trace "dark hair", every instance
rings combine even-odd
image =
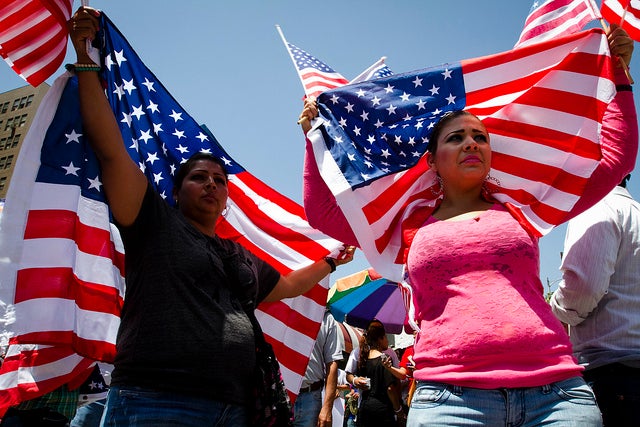
[[[432,129],[431,133],[427,147],[427,151],[434,155],[436,154],[437,146],[437,142],[444,127],[451,121],[459,117],[468,115],[474,117],[480,121],[480,119],[475,115],[465,110],[453,110],[447,112],[441,116]]]
[[[632,174],[627,174],[622,180],[618,186],[625,188],[626,188],[627,182],[630,179],[631,175]]]
[[[375,346],[379,340],[385,336],[386,332],[384,326],[381,321],[374,319],[368,323],[368,325],[360,340],[360,353],[358,363],[358,369],[361,369],[365,364],[370,352],[371,348]]]
[[[209,153],[203,152],[198,152],[191,156],[185,163],[181,164],[175,175],[174,180],[174,192],[180,189],[183,182],[185,178],[191,170],[196,162],[202,160],[210,161],[219,165],[223,172],[227,181],[228,181],[228,174],[227,170],[223,161]]]

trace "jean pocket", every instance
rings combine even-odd
[[[554,383],[551,386],[552,390],[561,398],[572,403],[583,405],[596,405],[595,395],[591,387],[581,378],[572,378],[567,380]]]
[[[411,404],[412,408],[422,409],[440,405],[447,401],[451,393],[450,386],[441,383],[427,382],[418,382]]]

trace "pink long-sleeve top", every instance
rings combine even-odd
[[[415,378],[478,388],[528,387],[546,384],[578,375],[582,368],[575,362],[568,337],[543,297],[543,287],[539,277],[539,256],[538,239],[530,235],[502,205],[496,204],[489,210],[472,219],[461,221],[440,221],[430,217],[416,233],[407,255],[407,268],[413,289],[417,316],[421,331],[414,347]],[[631,91],[622,91],[617,93],[605,111],[601,136],[602,159],[587,182],[584,193],[564,220],[569,219],[590,207],[610,191],[634,166],[638,148],[638,133],[636,112]],[[304,175],[304,204],[310,224],[337,239],[357,246],[357,239],[312,160],[312,149],[307,142]],[[629,84],[622,70],[616,69],[616,84]]]

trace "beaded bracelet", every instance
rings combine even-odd
[[[77,63],[75,64],[66,64],[65,67],[68,70],[73,72],[77,72],[92,71],[98,72],[101,70],[101,66],[93,63]]]

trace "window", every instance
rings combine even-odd
[[[17,100],[14,100],[11,110],[12,111],[16,110],[17,109],[19,105],[20,99],[15,99]]]
[[[0,177],[0,191],[4,190],[6,183],[7,177]]]
[[[8,109],[9,103],[8,101],[1,105],[0,106],[0,113],[6,113]]]
[[[9,118],[9,120],[8,118],[4,129],[5,131],[11,127],[13,123],[14,118]]]
[[[4,168],[6,161],[7,158],[5,157],[0,157],[0,169],[4,169]]]
[[[17,147],[20,140],[21,135],[20,134],[16,134],[18,135],[15,135],[11,144],[10,148],[15,148]],[[4,148],[9,148],[9,141],[7,141],[7,147]]]
[[[0,149],[6,149],[9,143],[7,141],[7,137],[2,137],[4,138],[0,138]],[[7,146],[4,145],[7,144]]]
[[[19,122],[16,127],[22,127],[25,125],[28,114],[24,114],[19,118]],[[15,122],[18,122],[18,117],[16,117],[15,120]]]
[[[10,156],[7,156],[6,164],[5,165],[5,169],[7,169],[11,167],[13,160],[14,156],[12,155],[8,155]]]
[[[34,96],[33,94],[28,96],[25,105],[25,107],[29,107],[32,103],[34,98]]]

